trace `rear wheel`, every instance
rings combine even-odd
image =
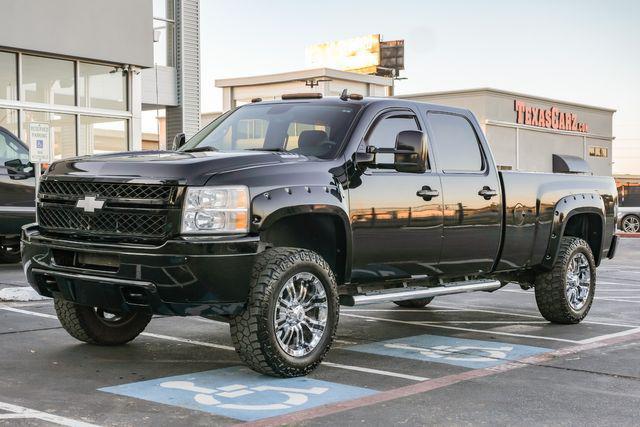
[[[410,300],[398,301],[394,301],[394,304],[404,308],[422,308],[432,302],[433,298],[434,297],[429,297],[427,298],[423,298]]]
[[[66,331],[75,338],[81,341],[93,344],[109,346],[124,344],[132,340],[142,333],[152,318],[152,312],[137,311],[124,313],[110,312],[98,308],[79,305],[56,297],[54,305],[59,320]]]
[[[584,319],[590,310],[594,296],[596,284],[596,270],[594,258],[589,245],[583,239],[572,237],[563,237],[557,259],[551,271],[537,276],[535,284],[535,293],[537,305],[544,318],[554,323],[567,324],[573,324],[578,323]]]
[[[242,360],[255,371],[269,375],[281,377],[292,377],[306,375],[319,365],[330,348],[337,327],[339,306],[336,281],[332,270],[321,256],[309,250],[293,248],[272,248],[260,255],[255,264],[252,279],[253,283],[245,311],[231,320],[231,335],[237,352]]]

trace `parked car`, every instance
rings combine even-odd
[[[614,257],[617,240],[615,234],[616,187],[612,178],[572,174],[498,172],[480,125],[469,110],[395,99],[371,99],[345,93],[342,97],[321,99],[321,95],[287,95],[281,101],[257,102],[234,109],[211,123],[176,151],[121,153],[56,161],[42,179],[38,198],[38,223],[23,227],[23,260],[29,282],[41,295],[55,298],[55,310],[64,328],[75,338],[93,344],[112,345],[128,343],[144,330],[153,314],[202,316],[229,322],[234,345],[242,360],[255,371],[285,377],[305,375],[319,365],[334,339],[341,304],[350,306],[391,301],[402,307],[424,307],[436,296],[475,291],[494,291],[512,281],[534,290],[540,313],[552,323],[571,324],[584,320],[594,300],[596,268],[604,257]]]
[[[21,227],[26,224],[35,221],[35,191],[34,168],[29,161],[28,147],[7,129],[0,127],[0,262],[16,262],[20,261],[19,239]]]
[[[629,233],[636,233],[640,232],[640,207],[620,206],[618,209],[618,215],[617,215],[619,230]]]

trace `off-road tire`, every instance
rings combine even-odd
[[[596,286],[596,269],[594,257],[588,243],[582,239],[574,237],[562,237],[559,253],[551,271],[537,275],[535,282],[535,295],[538,308],[543,317],[550,322],[562,324],[577,324],[586,317],[592,305]],[[591,282],[589,294],[586,304],[578,312],[569,305],[566,294],[566,276],[569,263],[573,256],[578,250],[586,256],[590,268]]]
[[[426,306],[432,302],[434,298],[435,297],[429,297],[425,298],[422,298],[410,300],[398,301],[394,301],[394,304],[398,305],[399,307],[408,308],[422,308]]]
[[[251,369],[267,375],[279,377],[294,377],[307,375],[321,363],[329,349],[334,338],[339,316],[339,304],[336,280],[333,272],[325,260],[315,252],[303,249],[283,247],[268,249],[257,257],[251,277],[251,286],[246,308],[242,313],[232,318],[230,323],[231,335],[236,350],[240,357]],[[278,343],[273,324],[273,312],[280,289],[288,279],[295,274],[304,271],[311,272],[320,280],[326,293],[328,309],[326,326],[321,340],[307,356],[293,357],[284,352]]]
[[[0,245],[0,263],[17,263],[21,261],[21,254],[19,249],[14,251],[9,251],[9,247]]]
[[[120,324],[108,325],[99,318],[94,308],[76,304],[56,297],[54,303],[55,309],[59,320],[66,331],[73,337],[84,342],[97,345],[109,346],[122,345],[132,340],[142,333],[152,318],[152,312],[141,311],[131,312],[125,315],[125,321]]]

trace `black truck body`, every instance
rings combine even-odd
[[[528,288],[554,272],[568,239],[587,243],[594,269],[604,257],[614,256],[617,194],[613,178],[582,175],[498,171],[480,126],[468,110],[394,99],[341,98],[309,99],[303,98],[246,105],[224,115],[176,152],[133,152],[69,159],[54,163],[41,180],[37,209],[39,222],[24,227],[22,239],[24,268],[30,284],[41,294],[81,306],[95,307],[115,313],[142,312],[175,315],[197,315],[233,321],[247,313],[265,253],[281,248],[296,248],[314,253],[329,266],[341,304],[404,300],[472,290],[493,290],[513,280]],[[270,114],[289,114],[288,110],[306,106],[335,111],[350,116],[339,139],[321,119],[284,141],[297,139],[298,147],[287,151],[267,144],[280,123],[273,120],[259,136],[265,140],[263,149],[206,150],[207,134],[225,126],[236,114],[248,114],[258,106]],[[246,230],[222,234],[184,233],[187,190],[192,187],[230,188],[224,197],[248,191]],[[239,352],[254,369],[277,375],[299,375],[309,370],[279,369],[280,364],[251,362]],[[250,136],[244,127],[237,145],[256,140],[255,121]],[[243,213],[226,212],[225,222],[232,216],[241,225]],[[315,359],[304,363],[305,369],[314,367]],[[449,169],[458,164],[463,170]]]

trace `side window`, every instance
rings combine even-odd
[[[415,117],[411,115],[394,115],[379,120],[369,132],[366,139],[366,146],[374,146],[378,148],[395,148],[395,144],[396,138],[399,132],[405,130],[420,130]],[[377,162],[382,163],[393,163],[394,159],[394,154],[377,154]]]
[[[478,139],[476,134],[473,128],[466,118],[456,115],[441,113],[429,113],[427,117],[427,121],[433,135],[434,143],[437,147],[438,163],[443,171],[453,171],[476,172],[483,170],[483,160]]]
[[[21,145],[12,137],[8,135],[3,132],[0,132],[0,166],[4,166],[5,161],[15,160],[18,159],[22,161],[23,164],[27,164],[29,156],[27,150]]]

